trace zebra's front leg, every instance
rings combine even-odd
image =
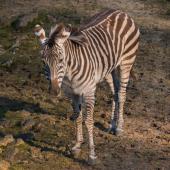
[[[76,136],[77,140],[76,138],[76,143],[72,149],[73,154],[76,156],[80,153],[81,149],[81,144],[83,143],[83,139],[82,124],[82,112],[80,112],[78,117],[76,121],[76,132],[77,138]]]
[[[74,96],[73,99],[73,109],[74,113],[76,116],[76,137],[77,135],[76,143],[72,149],[73,154],[76,156],[80,153],[81,149],[81,145],[83,142],[83,136],[82,123],[83,115],[82,117],[81,102],[82,104],[81,97],[79,96]]]
[[[94,93],[91,94],[87,96],[87,95],[85,96],[86,110],[85,120],[85,124],[87,128],[89,139],[89,150],[90,148],[89,157],[89,164],[94,164],[96,163],[96,159],[97,157],[95,153],[95,147],[93,138],[93,134],[94,122],[93,117],[94,103],[95,99],[94,97]]]

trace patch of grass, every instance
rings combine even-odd
[[[72,9],[64,9],[66,8],[62,9],[56,12],[58,13],[55,14],[57,17],[58,22],[63,22],[67,24],[79,25],[81,22],[81,20],[86,16],[81,15],[83,14],[78,14],[76,10]]]
[[[16,147],[21,151],[24,152],[29,150],[30,148],[30,146],[26,143],[22,143],[24,144],[20,144],[19,146]]]
[[[33,29],[36,24],[45,25],[49,25],[50,23],[50,22],[47,15],[48,15],[48,12],[44,10],[43,10],[38,13],[38,17],[33,20],[33,21],[28,24],[24,31],[29,31]]]
[[[8,49],[11,45],[11,43],[12,37],[11,39],[12,35],[12,31],[11,27],[7,26],[8,27],[1,27],[0,30],[0,38],[1,36],[0,40],[0,44],[2,44],[4,49]]]
[[[49,31],[51,26],[55,25],[55,23],[54,22],[50,20],[49,16],[51,16],[56,19],[56,23],[60,23],[61,22],[67,24],[71,24],[75,26],[76,26],[80,25],[81,21],[85,19],[86,17],[86,15],[80,12],[78,12],[73,8],[67,9],[69,8],[62,8],[54,11],[48,12],[44,10],[43,10],[38,13],[38,17],[28,24],[23,30],[25,32],[27,32],[33,29],[36,24],[40,24],[41,25],[47,30],[47,35]]]
[[[25,169],[22,165],[18,164],[14,164],[13,166],[12,164],[12,168],[11,166],[9,170],[24,170]]]
[[[22,120],[22,115],[17,113],[20,113],[18,112],[14,112],[8,111],[7,113],[6,111],[5,117],[10,120],[13,120],[18,121]]]

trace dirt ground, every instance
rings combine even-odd
[[[154,169],[163,170],[170,170],[170,60],[170,2],[161,0],[104,0],[84,1],[80,0],[74,1],[61,0],[55,1],[51,0],[29,1],[16,0],[16,1],[7,0],[5,1],[0,1],[0,95],[0,169],[5,166],[12,170],[60,170],[114,170],[118,169],[123,170],[144,170],[142,169],[150,170]],[[97,99],[95,109],[95,142],[99,163],[94,166],[89,166],[87,162],[88,152],[87,137],[85,128],[84,127],[85,141],[80,156],[76,158],[71,155],[70,148],[74,145],[75,139],[75,122],[71,121],[72,109],[69,101],[64,97],[57,98],[48,94],[48,82],[44,79],[41,57],[39,51],[38,43],[32,32],[33,26],[37,23],[42,24],[47,30],[56,22],[62,21],[71,23],[76,26],[83,22],[88,17],[106,7],[118,8],[123,10],[133,17],[140,29],[141,35],[140,49],[134,66],[134,70],[137,77],[136,80],[130,80],[127,92],[127,99],[124,110],[125,126],[125,131],[123,135],[118,137],[107,133],[108,124],[110,120],[111,106],[111,94],[106,83],[101,83],[98,88],[97,93]],[[23,16],[30,20],[26,26],[22,27],[21,21]]]

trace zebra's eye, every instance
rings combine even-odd
[[[61,57],[59,60],[59,63],[63,62],[63,59]]]
[[[60,56],[62,53],[62,51],[60,49],[58,53],[59,53]]]

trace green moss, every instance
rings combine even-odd
[[[1,36],[0,40],[0,44],[2,44],[4,49],[8,49],[11,45],[12,34],[12,30],[11,27],[0,27],[0,38]]]
[[[7,113],[6,111],[5,117],[9,120],[19,121],[22,120],[22,115],[18,113],[20,112],[15,112],[9,111]],[[21,107],[19,106],[18,106],[19,108]],[[16,105],[16,107],[17,107],[17,106]],[[17,108],[16,109],[17,111]]]
[[[24,143],[22,144],[21,144],[18,146],[17,147],[20,151],[24,152],[29,150],[30,148],[30,146],[28,144]]]

